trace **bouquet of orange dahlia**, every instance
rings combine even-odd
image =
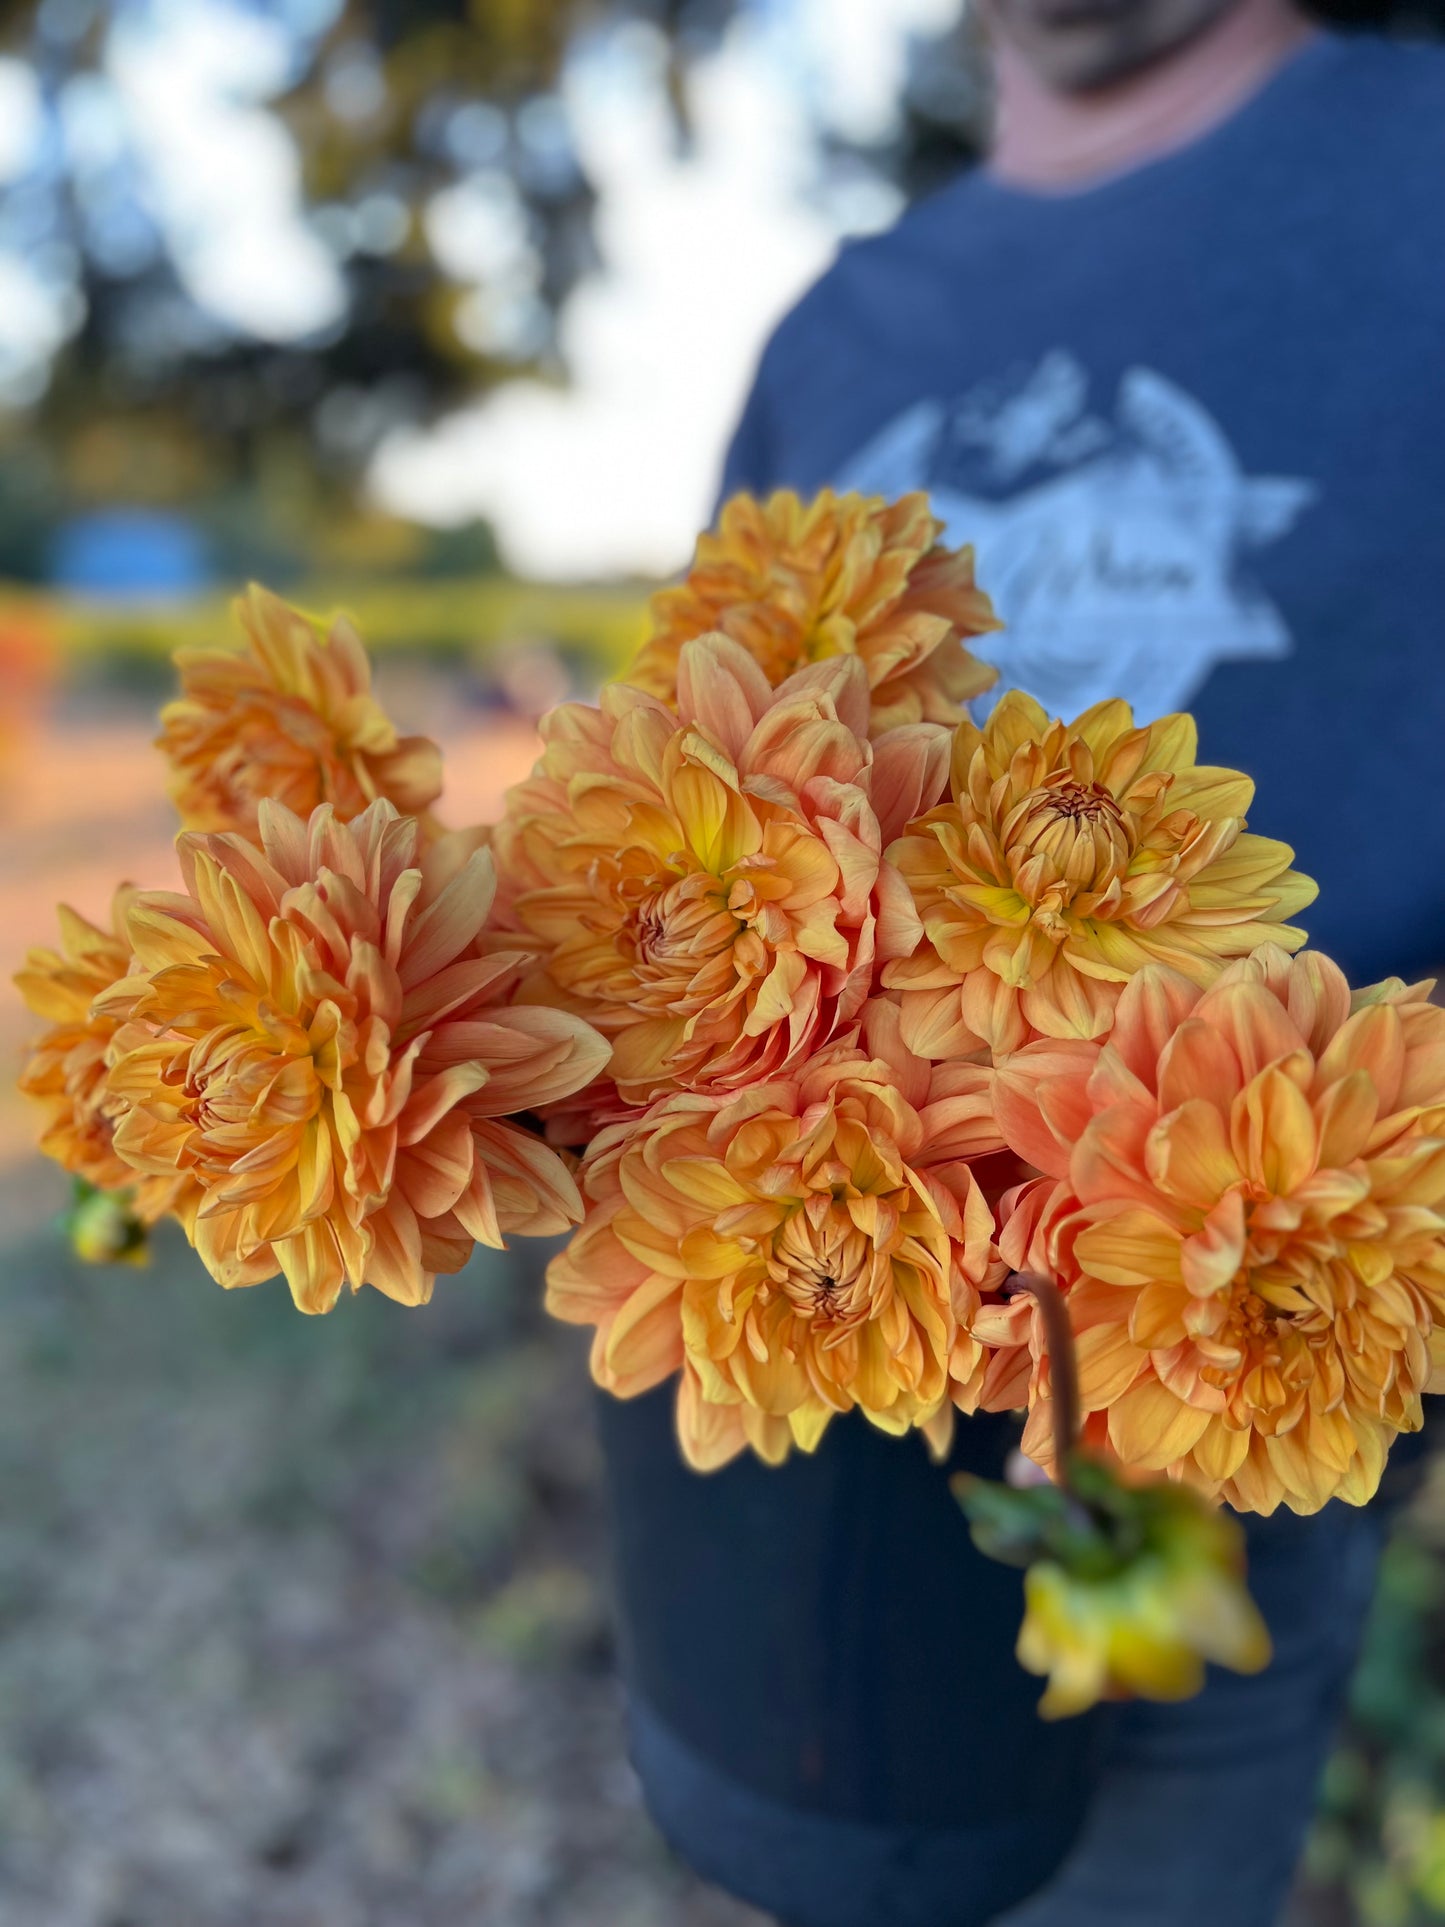
[[[541,757],[491,832],[441,829],[435,748],[400,737],[374,699],[358,639],[255,593],[242,609],[247,651],[187,656],[162,736],[182,817],[182,894],[120,896],[112,931],[66,915],[63,952],[32,955],[21,988],[50,1021],[22,1081],[50,1110],[44,1147],[136,1221],[174,1215],[222,1285],[285,1275],[301,1308],[321,1312],[364,1283],[415,1304],[480,1241],[576,1228],[547,1271],[550,1310],[593,1329],[592,1374],[620,1397],[675,1380],[680,1450],[703,1471],[750,1450],[775,1463],[848,1412],[944,1451],[957,1413],[1025,1411],[1024,1450],[1057,1481],[1039,1493],[962,1492],[981,1544],[1032,1564],[1021,1658],[1053,1678],[1045,1710],[1070,1711],[1108,1691],[1191,1692],[1205,1657],[1258,1666],[1268,1642],[1239,1584],[1239,1536],[1213,1502],[1258,1512],[1366,1500],[1445,1358],[1445,1012],[1398,980],[1354,992],[1292,921],[1316,894],[1284,845],[1247,830],[1249,778],[1201,763],[1188,716],[1137,724],[1121,700],[1056,720],[1017,690],[981,704],[995,678],[967,643],[997,625],[967,550],[949,551],[922,495],[892,503],[828,494],[730,502],[683,583],[657,596],[647,643],[598,704],[566,703],[543,720]]]

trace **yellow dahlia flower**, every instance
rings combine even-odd
[[[1031,1564],[1024,1579],[1026,1610],[1016,1649],[1021,1666],[1049,1681],[1038,1709],[1045,1719],[1073,1716],[1103,1699],[1138,1697],[1166,1701],[1187,1699],[1203,1689],[1206,1660],[1245,1674],[1261,1671],[1272,1655],[1268,1631],[1246,1588],[1243,1535],[1237,1521],[1178,1486],[1156,1483],[1132,1489],[1118,1487],[1107,1470],[1081,1459],[1071,1476],[1074,1491],[1085,1496],[1096,1485],[1109,1492],[1127,1527],[1127,1551],[1084,1545],[1069,1560],[1043,1559]]]
[[[978,1351],[963,1334],[980,1289],[1002,1276],[991,1245],[992,1217],[965,1158],[993,1132],[987,1113],[987,1072],[968,1065],[929,1067],[898,1048],[895,1012],[870,1013],[864,1049],[840,1042],[813,1055],[798,1072],[726,1097],[682,1094],[663,1099],[638,1122],[604,1131],[582,1166],[587,1220],[548,1271],[548,1307],[563,1320],[596,1326],[591,1368],[598,1383],[623,1397],[643,1392],[681,1370],[677,1421],[683,1452],[699,1470],[720,1465],[749,1445],[771,1463],[816,1445],[832,1415],[856,1408],[887,1432],[948,1425],[950,1373],[975,1370]]]
[[[944,530],[920,492],[893,502],[825,490],[806,503],[788,491],[762,501],[740,494],[725,504],[717,530],[701,536],[692,567],[682,583],[657,593],[652,604],[653,632],[629,671],[627,680],[670,703],[674,700],[682,645],[705,632],[720,630],[744,646],[775,685],[812,662],[839,655],[857,655],[868,673],[874,733],[915,721],[953,723],[962,713],[961,704],[993,685],[997,671],[970,655],[963,640],[1000,628],[990,602],[974,581],[972,548],[949,551],[938,541]]]
[[[340,616],[325,625],[296,611],[266,590],[254,586],[234,607],[248,646],[242,651],[187,649],[176,653],[183,694],[161,711],[162,732],[157,742],[170,764],[169,791],[186,829],[239,832],[256,841],[258,805],[272,798],[303,818],[325,802],[346,822],[379,798],[389,799],[402,814],[422,815],[442,789],[440,751],[426,737],[400,737],[372,693],[370,663],[352,626]]]
[[[42,1151],[99,1193],[125,1192],[128,1206],[142,1224],[153,1224],[174,1206],[185,1185],[175,1170],[141,1179],[113,1146],[112,1101],[107,1081],[106,1056],[116,1029],[115,1016],[94,1009],[96,1000],[126,976],[131,958],[124,917],[134,892],[123,886],[114,897],[111,929],[99,928],[67,906],[59,906],[61,949],[33,949],[14,979],[28,1007],[49,1026],[31,1047],[18,1087],[42,1106],[47,1116],[39,1144]],[[100,1256],[100,1247],[86,1247],[81,1256]]]
[[[676,1089],[731,1090],[798,1067],[856,1017],[871,988],[878,958],[907,953],[919,936],[912,908],[881,850],[918,798],[938,793],[947,752],[947,732],[931,724],[900,728],[869,745],[866,677],[857,658],[844,657],[806,669],[774,690],[742,646],[716,635],[688,643],[681,653],[676,714],[637,689],[615,683],[604,690],[601,708],[564,704],[543,721],[544,753],[532,778],[513,789],[494,841],[508,923],[539,951],[541,969],[525,995],[585,1017],[613,1042],[610,1073],[624,1106],[637,1106]],[[599,1094],[593,1119],[607,1116],[608,1102]]]
[[[418,857],[418,825],[383,800],[346,825],[325,805],[306,822],[275,802],[260,805],[258,850],[240,835],[184,834],[177,840],[187,894],[143,893],[130,905],[126,924],[138,971],[103,999],[102,1009],[125,1020],[111,1044],[110,1095],[116,1106],[115,1147],[136,1171],[159,1178],[185,1177],[192,1189],[183,1222],[207,1268],[223,1286],[249,1285],[284,1271],[299,1308],[328,1311],[345,1285],[370,1284],[405,1304],[425,1301],[436,1273],[459,1270],[477,1241],[500,1246],[505,1232],[551,1234],[578,1220],[581,1200],[563,1162],[508,1116],[567,1095],[602,1068],[607,1046],[584,1022],[564,1012],[511,1008],[500,1001],[516,977],[516,956],[476,954],[494,890],[490,855],[463,836],[440,838]]]
[[[1393,1435],[1421,1425],[1421,1397],[1445,1364],[1445,1012],[1395,979],[1354,995],[1328,959],[1268,947],[1230,966],[1206,992],[1176,972],[1150,967],[1126,987],[1104,1047],[1028,1045],[995,1074],[995,1116],[1010,1145],[1060,1186],[1036,1220],[1032,1256],[1064,1286],[1078,1345],[1082,1400],[1123,1465],[1168,1472],[1243,1510],[1313,1512],[1334,1496],[1362,1504],[1374,1494]],[[1046,1386],[1037,1386],[1024,1449],[1040,1460],[1050,1455]]]
[[[1282,921],[1314,899],[1315,884],[1292,869],[1288,846],[1244,832],[1254,785],[1237,771],[1197,766],[1193,719],[1176,714],[1137,729],[1123,701],[1098,703],[1070,724],[1050,720],[1034,699],[1014,690],[1001,699],[983,730],[966,721],[958,726],[952,757],[952,800],[924,815],[890,851],[912,890],[928,939],[913,956],[890,964],[884,981],[903,993],[905,1038],[921,1054],[944,1057],[985,1043],[998,1055],[1018,1048],[1031,1035],[1092,1038],[1106,1034],[1121,987],[1147,963],[1165,963],[1202,986],[1229,960],[1269,941],[1294,950],[1305,936]]]

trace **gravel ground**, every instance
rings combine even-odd
[[[623,1750],[605,1599],[605,1536],[582,1347],[537,1314],[535,1285],[515,1262],[487,1254],[422,1312],[405,1312],[368,1293],[323,1321],[296,1316],[280,1287],[220,1294],[177,1239],[164,1239],[150,1269],[89,1271],[72,1264],[55,1234],[37,1229],[5,1251],[0,1329],[0,1917],[7,1927],[660,1927],[761,1927],[761,1918],[700,1887],[671,1859],[643,1814]]]

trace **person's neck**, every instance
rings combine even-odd
[[[1242,0],[1197,38],[1149,66],[1105,88],[1072,95],[1051,90],[1002,35],[995,36],[996,130],[988,165],[991,176],[1005,185],[1048,191],[1076,189],[1135,168],[1167,152],[1186,145],[1225,120],[1256,92],[1316,30],[1287,0]]]

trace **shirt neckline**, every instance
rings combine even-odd
[[[1078,186],[1031,187],[997,179],[986,162],[965,178],[995,205],[1021,210],[1073,210],[1119,203],[1151,191],[1202,162],[1207,162],[1248,134],[1257,119],[1291,96],[1321,68],[1335,61],[1346,44],[1343,36],[1319,30],[1291,54],[1226,116],[1185,143],[1137,163],[1081,182]]]

